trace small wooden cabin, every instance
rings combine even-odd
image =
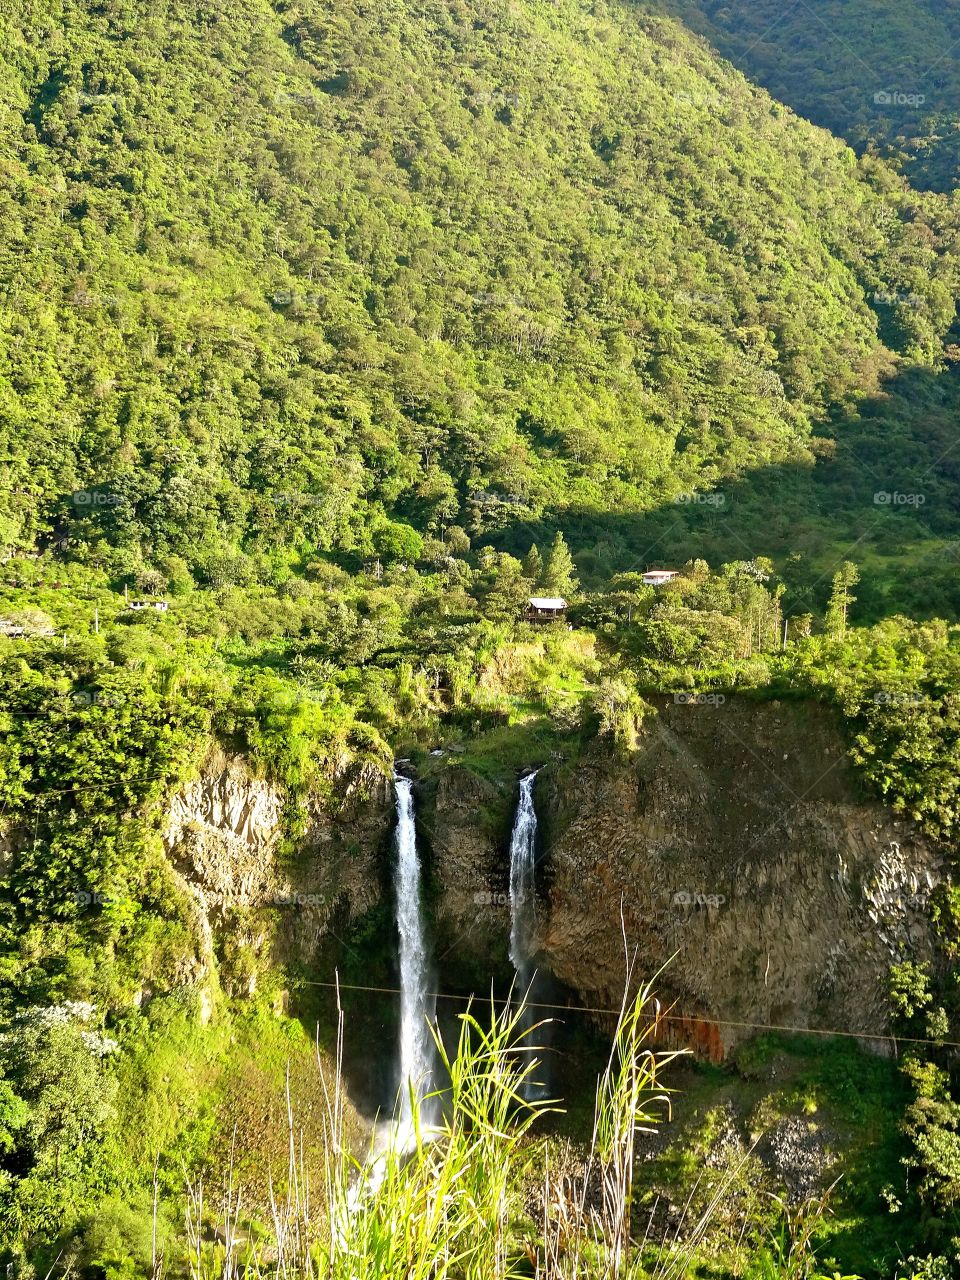
[[[129,610],[138,611],[152,609],[159,612],[165,612],[168,608],[167,602],[162,600],[130,600],[127,606]]]
[[[532,597],[528,599],[527,617],[528,621],[539,623],[556,621],[564,619],[568,606],[567,601],[562,598]]]

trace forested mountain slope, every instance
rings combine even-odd
[[[672,21],[616,5],[272,4],[257,0],[211,5],[35,0],[3,31],[1,413],[8,467],[0,501],[0,542],[14,550],[59,543],[124,571],[181,556],[200,581],[248,577],[267,558],[304,546],[366,549],[393,534],[385,516],[425,531],[568,510],[644,509],[743,469],[803,456],[811,426],[889,367],[889,349],[932,361],[953,315],[952,214],[945,203],[919,202],[874,163],[866,174],[842,144],[771,102]]]
[[[960,271],[956,196],[915,189],[851,127],[845,98],[819,115],[798,92],[810,28],[782,64],[782,104],[724,58],[748,64],[718,32],[748,32],[767,7],[487,0],[25,0],[0,23],[0,1258],[13,1276],[122,1277],[222,1273],[212,1226],[195,1268],[183,1235],[185,1177],[253,1186],[254,1234],[277,1264],[265,1187],[287,1160],[285,1085],[319,1124],[323,1106],[312,1051],[333,1046],[336,1017],[319,992],[338,969],[367,996],[396,982],[397,935],[387,891],[396,758],[459,802],[452,879],[483,833],[502,874],[516,777],[529,768],[564,776],[569,808],[580,801],[580,760],[602,759],[625,777],[645,742],[664,770],[652,793],[681,833],[726,813],[732,842],[776,813],[807,877],[810,863],[792,810],[842,759],[804,731],[783,743],[781,705],[828,702],[859,788],[894,811],[866,828],[836,809],[873,874],[889,871],[878,830],[948,847],[960,825],[960,503],[960,351],[953,328]],[[771,1120],[810,1121],[819,1106],[859,1135],[847,1152],[823,1271],[942,1280],[937,1258],[960,1234],[959,1089],[949,1043],[960,1042],[960,896],[947,876],[909,895],[932,919],[900,940],[891,1007],[894,1029],[922,1047],[900,1067],[814,1046],[792,1076],[760,1045],[709,1087],[740,1086]],[[731,1240],[705,1248],[704,1269],[761,1276],[780,1214],[758,1181],[749,1212],[736,1191]],[[907,30],[910,7],[883,29],[948,49],[954,4]],[[678,735],[662,731],[688,714],[720,776],[712,796]],[[570,605],[556,626],[528,622],[529,598],[561,595]],[[368,1042],[386,1079],[396,1039],[388,1017]],[[723,742],[765,700],[771,733]],[[834,981],[834,950],[799,1006],[809,1008]],[[465,989],[489,990],[490,972],[459,957]],[[486,910],[506,882],[492,878],[464,907]],[[679,571],[661,588],[637,573],[653,561]],[[757,862],[775,928],[785,901]],[[708,1146],[683,1149],[684,1168],[711,1168]],[[491,915],[485,922],[508,964],[509,929]],[[777,846],[775,825],[751,836],[760,857]],[[756,1271],[721,1263],[745,1243]],[[782,999],[767,956],[763,1001]],[[923,1249],[934,1269],[906,1268],[906,1254]],[[427,859],[424,903],[438,896]],[[864,974],[879,999],[887,973]]]
[[[905,168],[915,186],[952,191],[960,179],[960,9],[957,0],[812,0],[799,4],[781,0],[680,0],[672,7],[756,82],[804,116],[846,138],[859,149],[875,146]]]

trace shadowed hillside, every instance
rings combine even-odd
[[[7,480],[0,504],[0,542],[17,549],[57,541],[74,557],[101,556],[126,573],[178,557],[198,579],[257,577],[295,548],[359,548],[404,538],[390,520],[433,534],[467,517],[471,495],[536,516],[546,508],[642,509],[672,494],[770,463],[805,457],[813,424],[888,367],[890,349],[931,361],[953,316],[951,228],[943,210],[924,212],[891,173],[866,181],[845,146],[786,113],[672,21],[617,4],[589,10],[574,2],[502,10],[426,4],[414,9],[234,2],[218,9],[171,3],[161,23],[137,5],[32,2],[22,31],[5,27],[0,346]]]
[[[960,10],[956,0],[809,0],[799,4],[786,0],[678,0],[668,5],[750,77],[803,116],[845,138],[859,150],[877,150],[904,170],[916,187],[950,192],[960,180]]]

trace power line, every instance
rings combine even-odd
[[[793,1026],[789,1025],[710,1018],[699,1014],[667,1013],[641,1015],[651,1022],[697,1023],[719,1027],[726,1026],[757,1030],[776,1031],[793,1034],[918,1044],[942,1048],[960,1048],[960,1041],[939,1040],[898,1035]],[[567,1012],[591,1013],[618,1017],[622,1009],[575,1005],[563,1005],[532,1001],[524,1001],[527,1008]],[[397,995],[401,994],[399,988],[306,980],[301,985],[341,990]],[[426,992],[428,998],[465,1002],[476,997],[454,993]],[[508,998],[491,996],[487,997],[492,1003],[508,1005]]]
[[[708,1018],[701,1015],[661,1013],[657,1015],[644,1015],[648,1020],[682,1023],[698,1022],[710,1026],[775,1031],[791,1034],[928,1045],[935,1047],[960,1049],[960,1041],[938,1040],[900,1035],[850,1031],[845,1029],[826,1029],[725,1019]],[[45,790],[41,796],[28,796],[39,802],[49,796],[59,796],[94,791],[112,791],[147,782],[166,780],[177,781],[166,772],[145,775],[120,783]],[[619,1016],[621,1009],[574,1005],[562,1005],[527,1001],[527,1007],[554,1011],[589,1013],[607,1016]],[[399,995],[400,988],[381,987],[303,980],[303,985],[327,988]],[[454,993],[432,992],[427,994],[430,998],[465,1001],[469,997]],[[490,996],[494,1003],[509,1003],[506,999]]]

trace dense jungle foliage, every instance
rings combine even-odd
[[[168,6],[161,21],[133,6],[36,3],[4,31],[4,445],[9,468],[0,535],[13,548],[66,542],[75,556],[127,569],[181,557],[200,582],[249,576],[307,546],[367,550],[396,536],[391,521],[433,533],[465,520],[469,531],[564,511],[642,511],[773,463],[809,463],[813,428],[873,387],[895,358],[936,366],[954,311],[956,215],[950,200],[916,197],[887,169],[857,162],[840,142],[803,124],[718,61],[671,20],[620,7],[533,4],[482,17],[467,6],[377,7]]]
[[[864,151],[877,151],[908,174],[915,187],[951,192],[956,186],[960,170],[957,133],[960,128],[960,80],[957,73],[960,9],[955,0],[811,0],[796,5],[785,0],[678,0],[669,7],[680,13],[722,53],[780,101]]]
[[[282,788],[290,858],[309,803],[347,762],[389,771],[393,756],[456,741],[479,774],[599,735],[629,753],[661,692],[823,699],[842,719],[865,792],[889,802],[952,852],[960,816],[960,619],[955,305],[960,267],[952,107],[946,99],[910,141],[883,129],[862,90],[838,43],[815,44],[818,16],[844,32],[861,6],[800,5],[778,25],[779,5],[636,6],[618,3],[381,3],[28,0],[0,21],[0,866],[0,1256],[22,1275],[136,1276],[150,1272],[154,1196],[161,1238],[175,1235],[184,1173],[222,1172],[234,1124],[272,1155],[259,1108],[282,1093],[286,1064],[309,1095],[312,1028],[282,1014],[298,975],[276,969],[245,999],[243,944],[216,955],[217,1007],[203,1010],[191,980],[203,926],[160,840],[164,807],[215,742],[243,751]],[[924,971],[905,965],[891,979],[897,1025],[936,1042],[895,1070],[845,1051],[793,1064],[805,1090],[881,1132],[882,1201],[864,1148],[845,1208],[850,1258],[871,1275],[947,1275],[958,1263],[960,1173],[956,986],[958,911],[950,888],[937,908],[942,955]],[[920,64],[935,44],[949,68],[955,5],[909,6],[859,25],[856,38]],[[565,596],[569,625],[534,629],[523,618],[530,594]],[[645,586],[639,573],[656,564],[682,571],[667,588]],[[891,1241],[890,1196],[904,1209]],[[817,59],[829,96],[807,74]]]

